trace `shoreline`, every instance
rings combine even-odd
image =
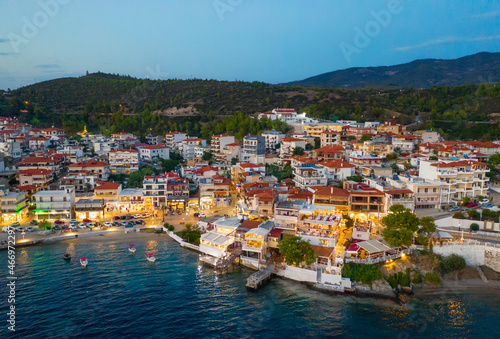
[[[409,299],[416,298],[416,299],[427,298],[433,295],[457,294],[464,295],[488,295],[494,293],[500,292],[500,280],[489,280],[485,282],[479,279],[466,279],[462,280],[444,279],[440,285],[431,285],[427,283],[418,285],[414,285],[411,294],[401,293],[394,290],[380,290],[366,289],[367,286],[362,284],[355,284],[353,292],[341,292],[323,288],[314,283],[303,282],[290,279],[275,275],[275,277],[283,279],[292,284],[299,284],[306,287],[307,289],[331,296],[349,296],[357,298],[368,298],[391,301],[397,303],[401,300],[400,295],[406,295]],[[73,235],[59,236],[52,237],[48,239],[36,239],[34,244],[30,242],[22,243],[16,243],[16,247],[23,247],[50,244],[62,241],[71,240],[76,240],[81,243],[103,243],[112,241],[128,239],[133,241],[150,239],[154,237],[169,238],[176,242],[180,247],[193,252],[193,249],[181,246],[178,242],[171,238],[167,232],[158,233],[147,231],[135,231],[125,233],[123,229],[108,231],[96,231],[91,233],[79,234],[78,238]]]

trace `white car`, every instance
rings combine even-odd
[[[490,203],[490,200],[488,199],[483,199],[479,201],[479,204],[483,205],[481,204],[486,204]]]
[[[84,223],[80,223],[78,226],[79,228],[84,229],[86,228],[86,225]]]
[[[72,229],[77,229],[78,228],[77,224],[69,224],[69,228]]]
[[[111,227],[112,226],[111,222],[104,222],[104,224],[103,225],[107,227]]]
[[[78,221],[74,219],[72,219],[68,222],[71,224],[78,224]]]
[[[199,213],[198,217],[201,218],[206,218],[206,214],[204,213]]]

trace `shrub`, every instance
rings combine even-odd
[[[480,214],[475,210],[470,210],[467,212],[470,219],[475,220],[479,220],[480,216]]]
[[[423,280],[422,281],[422,277],[421,273],[415,270],[413,270],[413,274],[412,283],[415,284],[421,284]]]
[[[449,257],[441,259],[441,268],[444,274],[446,274],[466,267],[466,263],[464,258],[458,255],[454,254],[453,254],[449,256]]]
[[[360,281],[365,284],[370,284],[374,281],[382,278],[382,274],[379,269],[379,265],[370,265],[360,264],[348,263],[344,265],[342,271],[342,275],[349,278],[354,281]]]
[[[453,216],[453,218],[458,219],[465,219],[465,218],[464,214],[460,212],[456,212]]]
[[[473,231],[478,231],[479,229],[479,225],[476,223],[474,223],[470,225],[470,230]]]
[[[386,278],[386,280],[390,285],[393,288],[397,288],[398,283],[398,279],[396,274],[393,274]]]
[[[433,273],[427,273],[425,276],[425,280],[433,284],[437,285],[441,284],[442,280],[441,279],[437,274]]]

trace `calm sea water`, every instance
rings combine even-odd
[[[198,267],[196,253],[181,248],[165,235],[147,241],[135,241],[137,254],[128,254],[128,240],[87,243],[73,240],[42,246],[17,249],[17,314],[15,335],[7,331],[6,252],[1,252],[0,278],[2,283],[0,337],[33,338],[112,338],[257,337],[262,338],[293,337],[398,338],[496,338],[500,337],[500,295],[481,296],[476,294],[438,294],[421,299],[413,298],[408,305],[402,306],[390,301],[344,296],[330,296],[309,289],[303,285],[276,278],[256,293],[245,290],[245,280],[253,272],[242,267],[224,276],[214,274],[212,269]],[[85,270],[81,268],[77,259],[82,256],[89,257],[89,265]],[[153,264],[145,260],[147,252],[154,252],[158,261]],[[67,264],[61,257],[64,252],[73,253],[73,260]]]

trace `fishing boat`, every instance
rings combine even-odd
[[[129,244],[129,249],[128,247],[129,252],[134,253],[136,252],[136,249],[134,244]]]
[[[67,261],[70,261],[71,259],[71,255],[68,253],[66,253],[63,255],[63,259]]]
[[[154,257],[154,253],[148,253],[147,260],[149,260],[151,262],[155,262],[156,258]]]
[[[82,257],[81,259],[80,257],[80,262],[83,267],[85,267],[89,264],[88,263],[87,257]]]

